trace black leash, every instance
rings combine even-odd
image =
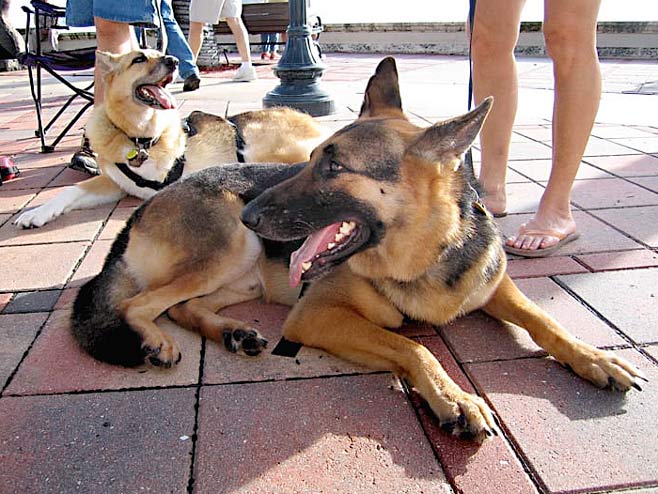
[[[469,48],[468,52],[469,70],[468,98],[467,107],[468,111],[470,111],[473,103],[473,76],[472,53],[472,43],[474,27],[476,4],[476,0],[469,0],[469,12],[468,16],[469,28]],[[465,160],[468,166],[469,166],[473,169],[472,149],[470,147],[465,156]]]

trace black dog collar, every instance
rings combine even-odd
[[[234,122],[232,118],[230,118],[226,121],[234,128],[235,132],[236,156],[239,163],[245,163],[244,152],[246,145],[246,143],[242,134],[240,127]]]
[[[132,170],[127,163],[115,163],[118,169],[129,179],[136,185],[141,188],[149,188],[156,191],[160,190],[178,180],[182,175],[185,163],[185,156],[176,158],[174,165],[169,171],[164,181],[149,180],[142,177]]]

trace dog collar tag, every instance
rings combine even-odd
[[[148,151],[144,149],[133,149],[128,152],[126,156],[131,166],[139,167],[148,159],[149,155]]]
[[[476,202],[473,202],[473,207],[479,212],[485,215],[486,216],[490,216],[490,214],[482,202],[478,201],[474,201]]]

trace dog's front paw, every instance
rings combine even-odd
[[[172,340],[165,338],[161,339],[155,338],[151,338],[142,342],[142,349],[145,353],[145,360],[157,367],[170,368],[180,362],[182,358],[182,355],[176,343]]]
[[[574,357],[563,363],[572,369],[575,373],[602,388],[608,387],[614,390],[625,392],[632,387],[640,391],[642,390],[637,380],[647,380],[643,373],[632,364],[610,351],[602,350],[583,344],[577,347]]]
[[[59,215],[56,211],[46,205],[44,205],[22,213],[14,223],[16,225],[22,228],[40,228]]]
[[[427,401],[439,420],[441,428],[455,436],[466,439],[482,438],[486,436],[498,435],[493,414],[489,407],[481,397],[460,390],[450,393],[441,393]]]
[[[241,349],[247,356],[255,356],[260,354],[267,346],[268,340],[262,337],[256,329],[226,329],[223,334],[223,341],[226,349],[233,353],[237,353]]]

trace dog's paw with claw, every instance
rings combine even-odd
[[[142,344],[142,349],[145,354],[145,360],[154,366],[165,368],[170,368],[180,362],[182,358],[182,355],[176,343],[170,340],[165,339],[158,341],[154,338],[153,341],[144,341]]]
[[[645,375],[631,363],[610,351],[602,350],[584,344],[579,349],[575,358],[563,363],[577,374],[601,388],[609,388],[618,391],[625,392],[633,388],[643,391],[637,380],[648,381]]]
[[[461,391],[450,397],[443,396],[439,398],[442,402],[439,406],[431,406],[439,420],[441,428],[452,435],[465,439],[481,439],[498,435],[496,424],[491,409],[481,397]]]
[[[223,334],[223,341],[226,349],[233,353],[236,353],[241,350],[248,356],[255,356],[260,354],[267,346],[268,340],[264,338],[254,329],[226,329]]]
[[[46,204],[22,213],[14,222],[14,224],[24,229],[33,228],[38,228],[43,226],[61,214],[61,213]]]

